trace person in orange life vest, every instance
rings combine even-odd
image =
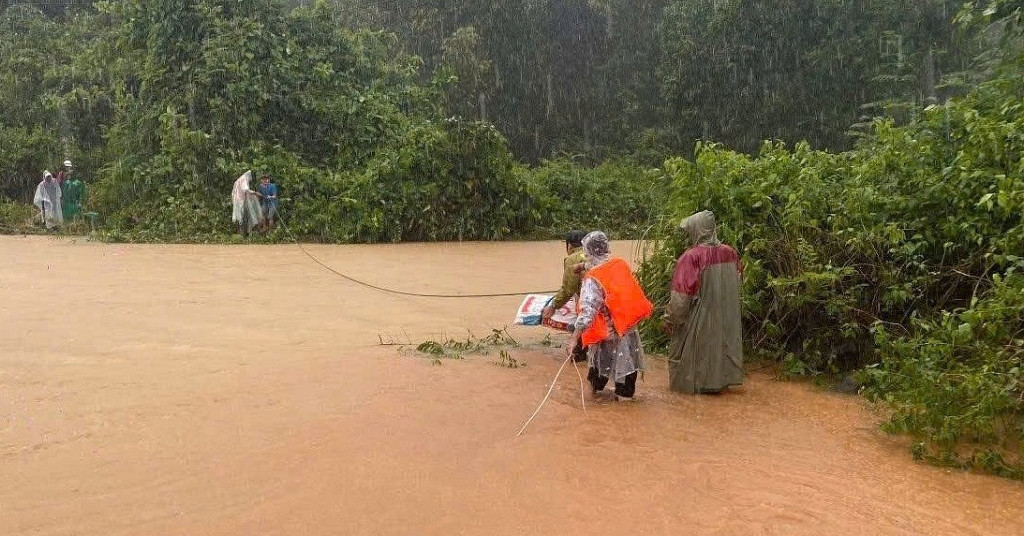
[[[595,395],[603,390],[610,379],[614,382],[616,400],[632,400],[635,394],[635,386],[638,373],[645,370],[645,358],[641,340],[636,329],[639,322],[651,315],[653,308],[626,262],[620,258],[612,257],[608,238],[603,232],[594,231],[582,239],[587,271],[583,279],[578,307],[578,315],[572,338],[567,347],[570,356],[578,341],[588,348],[588,379]]]

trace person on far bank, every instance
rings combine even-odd
[[[232,221],[238,225],[239,232],[243,237],[247,237],[254,227],[262,221],[262,212],[257,193],[252,191],[250,184],[253,174],[251,169],[242,175],[235,181],[232,191]]]
[[[51,229],[60,226],[63,222],[61,188],[52,174],[48,171],[45,171],[43,180],[37,186],[34,196],[33,204],[40,209],[40,216],[46,228]]]
[[[73,168],[71,160],[65,160],[62,167],[57,172],[54,176],[55,179],[59,185],[63,185],[64,181],[70,180],[73,175]]]
[[[596,231],[587,235],[582,242],[586,258],[586,272],[582,282],[576,324],[567,354],[571,355],[577,342],[587,348],[589,365],[588,379],[595,395],[603,390],[610,379],[615,383],[614,393],[617,400],[633,400],[638,374],[645,369],[645,358],[641,340],[636,328],[640,322],[651,315],[653,308],[627,262],[620,258],[612,257],[608,237],[602,232]]]
[[[274,227],[274,221],[278,208],[278,190],[276,184],[273,183],[268,175],[263,175],[260,179],[260,184],[258,187],[258,193],[260,197],[263,214],[263,231],[266,232]]]
[[[566,256],[563,261],[563,275],[561,288],[543,312],[542,316],[544,320],[550,319],[557,310],[564,306],[571,299],[578,298],[581,287],[581,274],[574,270],[576,266],[585,262],[585,257],[582,245],[582,241],[586,233],[576,230],[572,230],[565,237]],[[586,349],[579,344],[574,347],[573,359],[577,362],[587,361]]]
[[[77,174],[71,174],[66,176],[64,180],[61,184],[63,209],[63,219],[68,222],[73,221],[81,217],[85,198],[85,184],[78,178]]]
[[[677,392],[692,394],[717,393],[728,387],[742,384],[744,376],[740,298],[742,267],[739,256],[733,248],[720,242],[717,237],[715,215],[708,210],[686,217],[680,224],[680,230],[687,235],[692,246],[678,259],[671,284],[671,294],[663,322],[665,331],[671,338],[669,353],[670,389]]]

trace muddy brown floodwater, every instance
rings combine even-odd
[[[745,386],[722,396],[698,398],[667,393],[664,367],[655,362],[634,403],[593,403],[583,415],[575,372],[562,376],[548,404],[522,437],[514,434],[540,401],[561,361],[561,350],[542,347],[543,328],[510,329],[525,345],[511,353],[526,368],[493,367],[494,355],[440,364],[378,345],[380,336],[416,341],[488,331],[509,324],[519,298],[452,300],[391,296],[354,285],[324,272],[291,246],[204,246],[108,245],[70,239],[0,237],[0,535],[279,535],[762,534],[797,535],[1024,535],[1024,488],[1019,483],[916,464],[901,442],[878,433],[875,417],[863,401],[754,375]],[[549,242],[309,247],[322,261],[358,277],[401,289],[431,292],[500,292],[551,288],[559,278],[561,245]]]

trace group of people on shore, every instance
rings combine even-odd
[[[39,218],[48,230],[58,228],[66,222],[74,221],[82,216],[86,197],[86,186],[76,175],[71,160],[66,160],[56,174],[46,170],[34,193],[33,204],[39,211]],[[238,225],[239,231],[245,237],[257,227],[261,232],[266,232],[273,228],[279,205],[277,188],[268,175],[263,175],[256,190],[251,189],[253,174],[251,170],[241,176],[235,181],[232,193],[232,221]]]
[[[254,228],[258,228],[262,233],[271,230],[274,226],[279,204],[277,187],[266,174],[260,177],[260,183],[256,191],[251,188],[253,172],[249,169],[235,181],[232,191],[232,220],[238,227],[239,233],[246,237]]]
[[[37,185],[33,200],[34,206],[40,210],[39,216],[41,221],[47,229],[53,229],[61,226],[66,222],[82,217],[86,191],[85,184],[75,175],[71,160],[66,160],[56,174],[45,170],[42,181]]]
[[[689,240],[691,246],[678,258],[671,282],[670,297],[664,308],[663,327],[671,341],[669,351],[670,388],[677,392],[693,394],[716,393],[731,386],[742,384],[744,375],[740,305],[741,262],[737,252],[717,239],[715,216],[709,210],[684,218],[679,227]],[[588,362],[588,380],[595,396],[603,392],[610,380],[614,385],[614,397],[618,400],[633,400],[637,378],[645,369],[645,356],[637,325],[652,314],[654,309],[626,261],[612,255],[609,238],[601,231],[586,233],[572,230],[566,237],[566,256],[563,262],[563,286],[543,313],[546,319],[575,296],[577,315],[566,357]]]

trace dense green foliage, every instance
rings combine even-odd
[[[880,113],[906,120],[920,104],[940,101],[971,83],[970,67],[983,32],[975,26],[952,24],[961,2],[949,0],[899,1],[801,0],[782,4],[751,0],[586,0],[453,3],[436,0],[394,1],[329,0],[331,28],[315,22],[299,31],[299,17],[292,17],[289,30],[307,44],[344,33],[364,34],[382,30],[396,34],[388,55],[373,61],[398,60],[419,83],[437,85],[436,103],[448,114],[493,123],[507,139],[515,156],[532,163],[566,154],[582,154],[592,161],[653,146],[677,154],[689,154],[696,139],[713,140],[743,151],[756,151],[762,139],[809,140],[815,148],[844,149],[851,145],[850,126]],[[94,99],[77,103],[102,126],[108,102],[94,91],[99,67],[133,69],[140,65],[124,47],[114,47],[106,32],[118,32],[122,17],[95,17],[96,10],[122,12],[126,1],[99,2],[65,0],[16,2],[6,12],[37,13],[36,32],[7,34],[18,51],[31,42],[34,56],[50,61],[33,61],[22,52],[8,57],[37,72],[31,90],[70,96],[76,82]],[[161,29],[181,43],[156,52],[179,55],[185,63],[193,54],[204,54],[203,63],[221,61],[236,44],[225,39],[247,36],[252,56],[227,68],[266,81],[296,65],[276,60],[298,58],[272,51],[281,41],[282,22],[266,19],[281,9],[276,0],[252,2],[184,2],[165,7],[147,6],[132,32],[167,16],[182,23]],[[213,78],[196,72],[179,72],[162,82],[194,83],[189,89],[202,102]],[[83,117],[57,110],[50,101],[48,125],[72,131]],[[234,84],[232,98],[258,96],[261,90]],[[240,12],[253,23],[232,28]],[[258,113],[268,104],[256,98],[251,109]],[[62,150],[82,150],[81,137]],[[292,6],[312,6],[317,2],[291,0]],[[187,14],[193,3],[204,13]],[[144,44],[139,33],[131,46]],[[213,104],[214,108],[234,101],[227,99]],[[248,72],[246,65],[266,67]],[[410,65],[402,57],[420,59]]]
[[[77,121],[87,116],[98,103],[91,102],[87,92],[71,92],[71,53],[69,44],[84,39],[88,16],[65,24],[50,19],[30,5],[14,5],[0,12],[0,108],[5,111],[0,121],[0,195],[19,200],[30,200],[35,185],[42,177],[43,169],[55,170],[69,146],[72,130],[79,130],[77,156],[92,148],[98,139],[88,131],[90,121]]]
[[[517,162],[504,136],[490,124],[448,115],[466,94],[467,74],[476,68],[473,88],[482,84],[486,65],[475,60],[480,36],[468,29],[446,39],[441,63],[430,80],[423,80],[420,58],[403,53],[403,44],[394,34],[346,27],[351,14],[322,2],[294,10],[274,0],[96,2],[94,7],[53,20],[29,5],[13,6],[0,14],[13,33],[3,43],[2,70],[10,83],[0,88],[0,100],[17,112],[0,120],[2,194],[27,201],[43,169],[52,168],[70,156],[90,185],[90,209],[100,213],[110,237],[121,240],[223,240],[232,232],[228,195],[233,179],[248,168],[275,176],[284,197],[283,215],[300,238],[327,241],[379,241],[494,239],[538,234],[538,227],[560,235],[566,223],[587,227],[612,224],[627,231],[638,228],[655,211],[650,187],[618,179],[647,176],[628,169],[609,177],[563,161],[548,168],[571,176],[539,180]],[[585,209],[586,217],[568,210],[569,198],[588,188],[630,200],[624,205],[605,203]],[[566,186],[585,172],[586,182]]]
[[[24,232],[33,229],[35,226],[33,220],[38,220],[37,211],[33,210],[30,205],[14,202],[0,198],[0,233],[9,233]]]
[[[299,42],[328,41],[319,54],[335,50],[338,33],[363,34],[384,30],[395,35],[388,55],[372,61],[398,60],[418,82],[437,85],[436,103],[449,115],[490,122],[502,132],[516,156],[532,163],[567,154],[584,154],[592,163],[610,154],[630,153],[652,145],[675,154],[689,154],[696,139],[713,140],[743,151],[756,151],[763,139],[809,140],[814,148],[843,149],[851,146],[850,126],[880,113],[907,120],[921,103],[940,102],[972,82],[971,63],[986,42],[982,26],[953,24],[962,2],[951,0],[899,1],[801,0],[783,3],[754,0],[584,0],[453,3],[436,0],[400,0],[384,3],[355,0],[330,0],[330,28],[321,21],[299,26],[302,17],[281,17],[278,0],[252,2],[181,2],[168,7],[146,6],[136,19],[132,47],[176,37],[176,45],[161,44],[156,54],[176,54],[186,63],[203,53],[202,63],[220,62],[239,43],[254,57],[229,63],[228,69],[266,81],[300,64],[299,55],[274,53],[285,37],[284,25]],[[125,47],[113,47],[111,39],[90,39],[111,31],[120,33],[123,17],[95,17],[97,10],[131,16],[130,1],[18,1],[4,11],[39,14],[35,34],[8,33],[17,51],[30,42],[41,63],[21,53],[11,57],[47,80],[40,89],[69,95],[75,81],[85,88],[96,82],[97,66],[133,69],[139,65]],[[194,83],[187,89],[202,101],[215,78],[190,71],[170,74],[164,82]],[[234,83],[232,98],[259,96],[263,87],[244,88]],[[180,21],[163,29],[164,39],[143,28],[163,19]],[[75,118],[52,118],[48,124],[74,130]],[[89,102],[83,111],[103,116],[103,99]],[[291,0],[286,4],[316,12],[313,0]],[[263,111],[268,103],[255,99],[251,111]],[[84,60],[67,70],[72,55]],[[249,23],[233,28],[241,13]],[[245,36],[249,44],[225,41]],[[166,66],[186,67],[168,58]],[[286,84],[272,88],[279,91],[297,86]],[[234,101],[227,99],[213,104],[214,108]],[[400,58],[419,58],[413,65]]]
[[[659,217],[664,201],[664,193],[669,184],[668,178],[658,169],[645,167],[629,160],[611,161],[592,167],[578,165],[564,159],[548,161],[533,169],[520,168],[524,181],[532,183],[532,192],[540,212],[537,224],[543,235],[561,236],[566,229],[592,229],[600,226],[617,238],[642,237],[653,222]]]
[[[842,149],[850,147],[849,126],[875,114],[890,114],[905,120],[919,104],[940,101],[963,88],[977,46],[975,29],[954,26],[953,17],[963,3],[956,0],[895,1],[806,0],[771,2],[760,0],[585,0],[452,3],[439,0],[399,0],[385,4],[352,0],[331,0],[344,9],[353,25],[382,27],[399,34],[406,50],[424,59],[422,76],[440,72],[457,77],[448,105],[451,112],[494,122],[509,139],[514,152],[532,163],[565,152],[599,159],[605,155],[632,151],[653,138],[677,154],[689,154],[696,139],[711,139],[744,151],[756,151],[763,139],[808,139],[817,148]]]
[[[0,194],[26,201],[42,171],[70,157],[92,189],[91,204],[117,239],[208,240],[230,231],[226,193],[232,179],[250,166],[278,177],[293,225],[305,238],[332,241],[415,240],[527,236],[598,225],[617,228],[619,236],[637,235],[654,217],[657,179],[643,166],[659,166],[667,153],[688,154],[697,138],[712,138],[733,148],[755,150],[763,138],[809,139],[812,145],[840,148],[849,144],[848,129],[864,113],[894,113],[899,104],[941,99],[956,89],[941,84],[965,68],[983,32],[972,25],[953,26],[953,3],[937,0],[909,4],[800,1],[781,9],[744,0],[711,3],[701,0],[589,1],[452,4],[437,1],[383,4],[348,0],[285,3],[277,0],[85,1],[19,2],[0,12],[4,33],[0,46],[0,102],[10,111],[0,122]],[[602,155],[629,153],[628,164],[606,164],[587,172]],[[532,173],[515,160],[537,161],[554,156]],[[454,198],[460,194],[481,195],[468,205]],[[570,206],[569,198],[589,200],[584,208]],[[483,143],[467,151],[466,138]],[[443,194],[445,203],[422,203]]]

